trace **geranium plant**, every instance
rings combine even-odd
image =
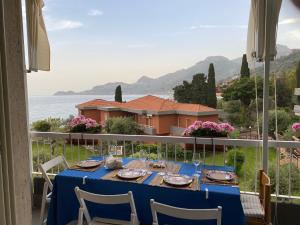
[[[201,137],[226,137],[226,136],[234,131],[234,127],[227,123],[219,123],[208,121],[203,122],[201,121],[196,121],[191,125],[184,131],[184,135],[186,136]]]
[[[101,125],[100,125],[94,120],[90,118],[88,118],[82,115],[78,115],[80,116],[75,117],[71,120],[69,124],[70,126],[70,132],[75,133],[99,133],[101,130]]]
[[[291,136],[294,137],[298,138],[299,140],[300,134],[300,123],[298,122],[294,123],[293,123],[291,127],[292,129],[292,131]]]
[[[293,123],[292,128],[293,131],[296,132],[300,130],[300,123]]]

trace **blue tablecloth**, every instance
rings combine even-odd
[[[150,199],[155,199],[156,201],[174,206],[186,208],[215,208],[222,205],[222,225],[245,225],[245,219],[240,200],[240,191],[238,187],[207,184],[200,184],[200,191],[185,190],[148,185],[157,173],[154,173],[141,184],[129,182],[105,180],[99,179],[110,171],[102,167],[94,172],[85,172],[74,170],[65,170],[56,176],[54,182],[54,187],[48,215],[47,225],[64,225],[69,222],[77,219],[78,215],[79,204],[75,194],[74,189],[77,185],[81,189],[91,192],[101,194],[122,194],[132,190],[137,210],[138,218],[142,224],[152,224],[152,219],[150,205]],[[98,216],[117,219],[129,219],[129,215],[130,209],[128,205],[116,205],[118,206],[98,205],[87,203],[91,216]],[[215,224],[215,221],[182,221],[169,217],[160,216],[159,218],[162,224],[182,225],[189,224],[193,225],[198,224]],[[194,165],[183,163],[179,172],[181,174],[192,175],[195,170]],[[228,167],[205,166],[208,169],[232,170]],[[128,163],[131,159],[125,158],[122,163]],[[83,176],[87,176],[85,184],[83,184]],[[206,199],[206,187],[209,194],[208,199]]]

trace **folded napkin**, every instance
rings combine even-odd
[[[106,159],[106,160],[105,164],[106,168],[111,169],[118,169],[122,168],[123,165],[122,160],[121,158],[117,158],[110,156]]]

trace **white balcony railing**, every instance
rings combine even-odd
[[[240,184],[241,190],[247,192],[257,192],[257,172],[261,168],[262,158],[261,140],[234,139],[220,138],[204,138],[165,136],[139,135],[98,134],[72,133],[32,132],[31,132],[33,162],[32,169],[34,174],[38,174],[37,165],[46,161],[60,154],[64,155],[70,164],[72,164],[92,156],[105,155],[108,153],[108,146],[113,145],[122,146],[122,153],[124,157],[134,157],[137,152],[141,149],[146,150],[154,156],[157,151],[166,151],[167,159],[177,161],[192,162],[192,154],[194,150],[201,152],[202,164],[225,166],[223,165],[229,165],[239,170]],[[300,148],[300,142],[290,141],[277,141],[269,140],[269,171],[271,178],[274,195],[284,200],[295,201],[300,201],[300,191],[299,182],[295,182],[295,174],[299,173],[300,163],[293,153],[295,149]],[[243,164],[240,163],[240,151],[245,158]],[[61,168],[57,168],[51,172],[55,174],[59,172]]]

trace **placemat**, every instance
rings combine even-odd
[[[104,165],[104,161],[101,161],[101,164],[95,167],[88,168],[84,168],[77,165],[76,164],[70,167],[69,169],[72,170],[76,170],[88,172],[93,172],[100,168],[100,167]]]
[[[225,185],[237,185],[239,184],[238,177],[234,172],[230,172],[232,173],[234,177],[233,180],[229,181],[219,181],[211,180],[206,177],[206,173],[210,171],[211,170],[202,170],[201,182],[204,183],[208,184]]]
[[[199,179],[198,177],[194,177],[194,179],[192,183],[190,185],[186,186],[176,186],[170,185],[164,182],[163,180],[163,176],[157,174],[150,183],[150,185],[157,186],[165,187],[169,188],[173,188],[187,190],[198,191],[200,190]]]
[[[145,176],[137,178],[132,180],[122,179],[117,176],[117,172],[118,173],[120,169],[117,169],[112,171],[100,178],[100,179],[109,180],[119,181],[128,182],[138,183],[142,183],[152,174],[146,174]],[[134,160],[126,164],[126,168],[133,169],[142,169],[145,167],[141,165],[144,164],[140,161],[138,160]]]

